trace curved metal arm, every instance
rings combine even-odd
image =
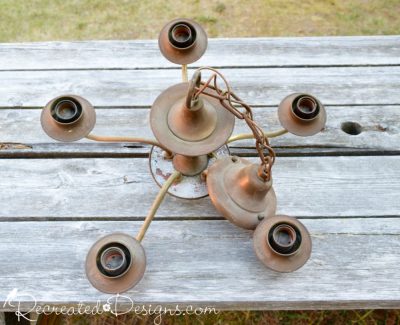
[[[163,185],[160,190],[154,202],[153,203],[149,212],[145,219],[143,224],[136,237],[136,239],[140,242],[142,241],[147,230],[155,215],[165,196],[167,192],[170,187],[174,182],[177,179],[181,176],[181,172],[175,171],[167,180]]]
[[[230,143],[236,141],[247,139],[252,139],[254,138],[254,134],[250,133],[246,134],[239,134],[231,137],[227,142],[228,143]],[[288,131],[286,129],[282,129],[280,130],[269,132],[264,132],[265,137],[270,138],[272,138],[280,136],[286,134]]]
[[[93,134],[90,134],[86,136],[87,139],[100,142],[126,142],[141,143],[153,145],[159,147],[169,153],[169,150],[163,146],[155,140],[143,138],[135,137],[110,136],[101,136]]]
[[[182,81],[184,82],[188,82],[188,73],[187,66],[188,65],[184,64],[183,63],[181,71],[182,73]]]

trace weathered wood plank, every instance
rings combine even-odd
[[[0,158],[147,158],[152,147],[145,145],[141,146],[136,144],[128,143],[44,143],[26,144],[16,143],[0,143]],[[274,147],[277,157],[297,157],[301,156],[305,157],[318,156],[383,156],[400,155],[400,148],[377,149],[361,148],[327,147],[300,146],[298,147]],[[235,146],[230,148],[230,154],[245,157],[253,157],[257,156],[256,148]]]
[[[400,106],[361,106],[345,107],[327,106],[327,112],[328,116],[327,125],[324,131],[312,137],[299,137],[288,134],[271,140],[272,145],[284,149],[290,149],[297,148],[299,153],[304,148],[313,148],[314,152],[321,147],[321,152],[331,147],[331,152],[343,153],[343,149],[351,149],[355,152],[367,149],[373,149],[385,151],[392,150],[396,151],[400,149]],[[25,156],[51,155],[55,153],[59,155],[70,154],[71,156],[90,155],[90,151],[95,155],[100,155],[103,149],[105,156],[110,154],[133,155],[145,155],[150,149],[137,144],[103,144],[99,146],[88,140],[82,140],[81,146],[72,144],[66,145],[54,142],[42,131],[39,120],[41,111],[37,109],[0,109],[0,143],[18,143],[26,145],[1,145],[0,150],[0,157],[16,155]],[[97,109],[97,123],[93,133],[108,135],[154,137],[148,123],[149,109],[129,109],[113,108],[113,109]],[[266,130],[276,130],[281,128],[277,116],[277,109],[273,107],[255,107],[254,112],[255,120]],[[341,129],[342,122],[357,122],[362,127],[362,132],[357,135],[350,135]],[[247,140],[230,144],[233,148],[254,148],[254,140]],[[238,120],[233,134],[248,133],[249,129],[243,122]],[[92,146],[84,144],[90,142]],[[48,145],[53,142],[53,146]]]
[[[224,74],[231,83],[232,88],[243,100],[253,105],[277,105],[287,95],[294,92],[306,92],[314,94],[326,105],[400,104],[400,98],[398,90],[400,86],[400,66],[389,67],[313,68],[225,69]],[[97,106],[150,106],[158,95],[164,90],[170,86],[181,81],[180,71],[172,70],[109,70],[81,71],[37,71],[33,73],[29,71],[0,71],[0,107],[28,107],[43,106],[52,98],[63,93],[73,93],[81,95]]]
[[[242,230],[224,221],[189,221],[153,222],[143,243],[147,256],[147,270],[142,280],[136,287],[125,294],[133,300],[136,305],[146,304],[172,306],[179,303],[181,307],[188,305],[214,306],[219,309],[316,309],[369,308],[400,308],[400,274],[397,269],[400,261],[400,219],[387,218],[383,219],[357,219],[303,220],[312,235],[313,253],[308,263],[295,273],[281,274],[266,269],[257,259],[253,251],[251,232]],[[12,248],[13,258],[7,263],[2,263],[0,275],[1,286],[0,301],[2,306],[8,293],[14,289],[34,296],[39,304],[43,303],[76,305],[80,302],[94,306],[99,299],[103,304],[111,296],[100,293],[90,286],[84,275],[84,262],[87,251],[96,239],[111,232],[120,231],[136,234],[141,222],[25,222],[15,223],[1,222],[0,227],[0,255],[8,256]],[[21,303],[21,308],[27,310],[35,303],[26,295]],[[130,306],[121,302],[121,306]]]
[[[0,207],[0,219],[5,220],[22,220],[93,219],[107,219],[126,218],[134,220],[145,216],[159,189],[152,179],[148,167],[148,160],[143,158],[129,159],[108,159],[0,159],[0,190],[1,194]],[[279,212],[302,217],[377,216],[399,216],[400,202],[398,198],[400,191],[400,156],[379,156],[361,157],[280,157],[274,167],[274,185],[277,195]],[[167,197],[157,216],[164,218],[181,218],[197,219],[220,218],[220,215],[214,208],[208,198],[192,201],[182,200],[172,197]]]
[[[321,37],[289,38],[274,38],[210,39],[207,51],[203,58],[194,64],[197,66],[208,65],[219,67],[238,67],[310,66],[371,65],[387,65],[400,64],[400,36],[375,36],[357,37]],[[157,41],[104,41],[70,42],[18,43],[0,44],[0,70],[31,70],[54,69],[132,69],[155,68],[178,68],[163,58],[158,49]]]

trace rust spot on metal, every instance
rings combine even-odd
[[[164,174],[160,168],[157,168],[156,171],[156,175],[160,176],[164,179],[166,180],[173,174],[169,173]]]

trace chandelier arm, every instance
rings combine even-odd
[[[156,146],[164,150],[168,153],[170,153],[168,149],[155,140],[137,137],[112,136],[103,136],[92,134],[90,134],[86,136],[87,139],[99,142],[125,142],[142,143],[151,145]]]
[[[136,239],[140,242],[143,240],[144,236],[152,221],[166,194],[171,185],[181,176],[181,172],[175,171],[167,180],[162,186],[158,194],[151,207],[151,208],[146,217],[143,224],[136,237]]]
[[[182,67],[181,71],[182,75],[182,81],[184,82],[188,82],[188,75],[187,64],[183,64]]]
[[[237,141],[248,139],[252,139],[254,138],[254,134],[252,133],[243,133],[231,137],[227,142],[227,143],[231,143]],[[288,131],[285,129],[281,129],[279,130],[268,132],[264,132],[264,136],[268,138],[272,138],[280,136],[286,134]]]

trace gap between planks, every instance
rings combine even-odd
[[[80,222],[94,222],[98,221],[105,222],[140,222],[145,220],[145,216],[141,217],[98,217],[94,216],[90,217],[87,216],[83,217],[48,217],[44,216],[38,217],[29,217],[20,216],[16,217],[0,217],[0,223],[13,222],[24,222],[28,223],[41,222],[67,222],[71,221]],[[400,215],[385,215],[353,216],[347,215],[349,216],[329,216],[309,217],[305,216],[295,217],[299,220],[345,220],[358,219],[362,220],[366,219],[378,219],[383,221],[386,219],[393,219],[400,218]],[[183,221],[228,221],[223,217],[196,217],[190,216],[168,217],[158,217],[156,214],[155,220],[160,222]]]
[[[332,64],[328,65],[318,64],[298,65],[294,64],[286,65],[270,65],[248,66],[235,65],[229,66],[223,66],[213,65],[212,67],[219,70],[230,69],[247,69],[251,68],[258,69],[291,68],[301,69],[316,68],[345,68],[382,67],[396,67],[400,66],[400,64],[375,64],[372,63],[368,64]],[[180,70],[180,67],[164,67],[161,66],[157,67],[149,67],[119,68],[115,67],[103,68],[52,68],[30,69],[4,69],[0,70],[2,72],[20,72],[57,71],[125,71],[134,71],[169,70]],[[191,72],[203,66],[190,66],[187,71]]]

